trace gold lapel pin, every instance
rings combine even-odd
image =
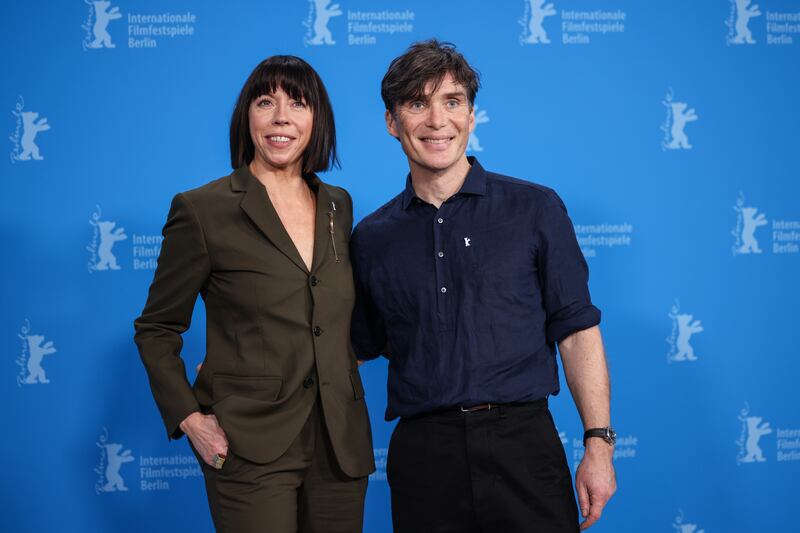
[[[329,227],[330,237],[335,258],[335,260],[338,264],[340,262],[337,251],[335,243],[334,232],[334,214],[336,210],[335,202],[331,201],[331,211],[328,212],[329,222]]]

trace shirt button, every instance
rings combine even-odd
[[[316,336],[320,336],[322,333],[322,329],[318,326],[316,326],[313,331],[314,335]]]
[[[439,253],[438,251],[438,257],[442,258],[443,256],[444,258],[444,254],[441,250]]]
[[[446,287],[442,287],[441,290],[442,293],[446,293],[447,291]]]
[[[311,276],[310,278],[310,282],[311,286],[315,286],[318,284],[318,280],[315,276]]]
[[[303,387],[307,389],[312,387],[314,384],[314,379],[311,377],[309,377],[305,379],[303,383]]]
[[[441,224],[443,223],[443,219],[442,218],[438,218],[437,221],[440,225]]]

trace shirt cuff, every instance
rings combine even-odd
[[[548,320],[546,333],[548,341],[558,343],[575,332],[590,328],[599,324],[601,319],[601,313],[599,309],[591,304],[574,304],[559,311],[552,319]]]

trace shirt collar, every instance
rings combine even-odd
[[[465,194],[483,196],[486,194],[486,172],[474,156],[467,156],[471,167],[461,188],[457,194]],[[403,209],[407,209],[412,202],[417,197],[413,187],[410,172],[407,177],[406,186],[402,196],[402,203]]]

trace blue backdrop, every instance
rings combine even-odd
[[[2,165],[5,190],[0,225],[3,247],[0,397],[6,407],[0,448],[5,474],[0,482],[3,531],[116,532],[212,531],[200,471],[184,440],[168,444],[132,338],[132,322],[144,305],[171,196],[229,173],[228,120],[238,91],[252,68],[266,56],[284,52],[305,57],[325,79],[335,108],[343,168],[322,177],[351,191],[358,221],[402,189],[408,166],[397,142],[386,134],[378,85],[389,62],[412,42],[433,36],[454,42],[483,75],[483,88],[476,97],[478,124],[469,147],[487,169],[553,186],[565,200],[590,267],[592,296],[601,310],[612,380],[612,418],[620,436],[616,461],[619,489],[594,532],[788,532],[796,522],[792,501],[800,468],[800,396],[795,385],[800,367],[797,344],[800,249],[800,102],[800,4],[791,0],[636,1],[632,0],[476,0],[453,2],[341,0],[245,1],[176,0],[52,1],[5,2],[0,9],[7,161]],[[379,468],[369,485],[365,532],[391,531],[385,456],[392,425],[384,422],[386,365],[381,360],[362,366]],[[572,467],[580,461],[582,427],[567,390],[550,402]],[[204,356],[204,315],[200,304],[182,353],[192,369]]]

